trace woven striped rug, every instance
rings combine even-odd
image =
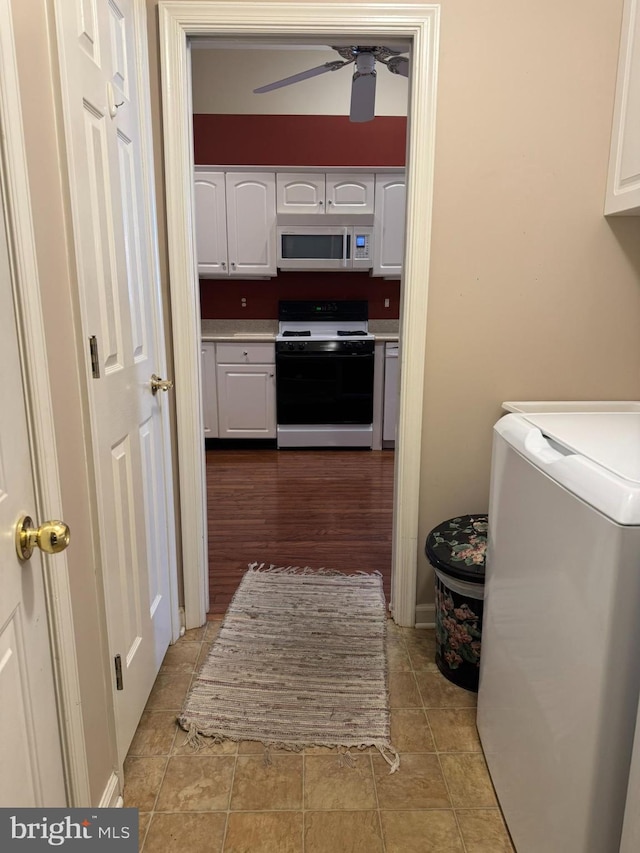
[[[390,766],[390,773],[398,769],[399,757],[391,743],[385,641],[386,613],[380,574],[355,573],[350,575],[324,570],[266,567],[254,563],[249,566],[226,614],[221,629],[185,701],[178,723],[188,734],[187,740],[197,747],[203,738],[261,741],[267,747],[298,750],[311,746],[337,747],[350,763],[350,748],[377,747]]]

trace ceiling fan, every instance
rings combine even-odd
[[[376,61],[383,63],[391,73],[407,77],[409,73],[409,59],[400,51],[384,46],[331,46],[343,59],[335,60],[252,90],[258,95],[305,80],[331,71],[335,71],[348,65],[355,64],[352,80],[350,111],[350,122],[365,122],[373,120],[375,115]]]

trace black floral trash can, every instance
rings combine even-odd
[[[478,691],[484,594],[485,563],[488,523],[487,514],[461,516],[443,522],[429,533],[425,546],[425,553],[435,572],[436,663],[441,673],[452,682],[470,691]]]

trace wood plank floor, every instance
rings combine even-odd
[[[206,451],[209,555],[210,614],[224,614],[248,564],[256,561],[268,564],[323,567],[346,571],[381,571],[387,602],[390,592],[394,451],[343,451],[321,450],[284,451],[256,449],[216,449]]]

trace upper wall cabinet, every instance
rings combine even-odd
[[[374,210],[374,175],[367,173],[354,174],[342,173],[323,173],[302,172],[298,173],[277,173],[277,213],[285,214],[372,214]]]
[[[276,198],[274,173],[211,172],[197,171],[195,177],[194,196],[195,200],[196,242],[199,275],[203,277],[262,277],[276,275]]]
[[[200,172],[195,174],[194,189],[195,215],[195,231],[198,272],[200,276],[228,275],[227,231],[226,218],[225,178],[224,172]]]
[[[611,148],[605,207],[605,214],[621,214],[640,215],[640,0],[625,0],[620,47],[620,52],[614,112]]]
[[[404,174],[386,174],[382,173],[375,176],[375,207],[372,275],[393,278],[401,277],[405,238],[405,211],[406,187]]]

